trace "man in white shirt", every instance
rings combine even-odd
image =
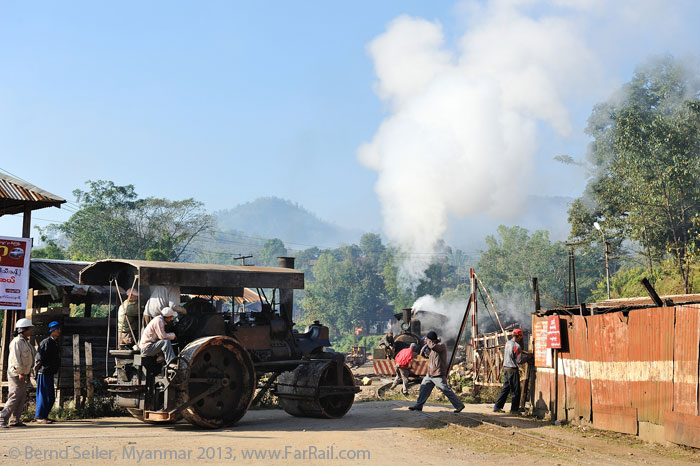
[[[187,312],[180,305],[180,288],[177,286],[153,286],[151,289],[151,295],[145,306],[144,315],[145,324],[149,323],[151,319],[161,315],[161,310],[167,307],[171,308],[179,313],[185,314]]]

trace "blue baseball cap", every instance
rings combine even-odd
[[[62,327],[60,323],[57,321],[53,321],[49,324],[48,328],[50,332],[58,328],[60,328]]]

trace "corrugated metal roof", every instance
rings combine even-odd
[[[18,213],[23,211],[26,204],[31,203],[33,209],[53,206],[57,207],[66,202],[64,199],[28,183],[5,174],[0,173],[0,215]]]
[[[30,266],[30,277],[48,290],[54,300],[60,300],[65,292],[69,290],[72,295],[85,295],[89,294],[98,295],[109,295],[109,287],[81,285],[79,282],[79,274],[82,269],[91,264],[90,262],[72,261],[41,259],[31,259]]]

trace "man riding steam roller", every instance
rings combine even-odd
[[[162,353],[165,361],[169,366],[176,357],[171,341],[177,337],[174,333],[166,333],[165,328],[166,324],[170,323],[178,314],[171,307],[167,307],[161,310],[161,315],[152,319],[143,331],[139,343],[139,347],[143,356],[155,356]]]

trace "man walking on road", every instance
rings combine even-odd
[[[55,401],[54,375],[59,371],[61,362],[60,348],[58,341],[61,331],[61,323],[54,321],[49,324],[50,336],[40,342],[36,356],[36,379],[37,383],[35,419],[38,424],[50,424],[55,422],[48,417]]]
[[[459,398],[448,385],[446,378],[448,371],[446,356],[447,350],[446,345],[442,343],[434,331],[429,331],[425,338],[426,344],[429,350],[428,372],[422,380],[418,399],[415,405],[409,407],[409,410],[418,411],[422,411],[422,407],[429,397],[434,387],[437,387],[448,399],[453,405],[455,414],[461,412],[465,406]]]
[[[498,413],[504,413],[503,408],[507,400],[509,394],[512,394],[511,408],[510,412],[516,414],[520,412],[520,397],[521,393],[520,380],[518,365],[525,360],[522,350],[521,345],[523,338],[523,333],[521,329],[515,329],[512,333],[512,339],[507,342],[505,347],[504,354],[503,374],[504,382],[498,398],[492,410]]]
[[[4,408],[0,414],[0,427],[22,427],[26,425],[20,419],[24,411],[27,395],[27,388],[34,363],[35,350],[29,341],[33,325],[29,319],[23,318],[17,321],[15,325],[17,336],[9,343],[8,372],[8,397]],[[9,419],[14,420],[12,424],[7,425]]]

